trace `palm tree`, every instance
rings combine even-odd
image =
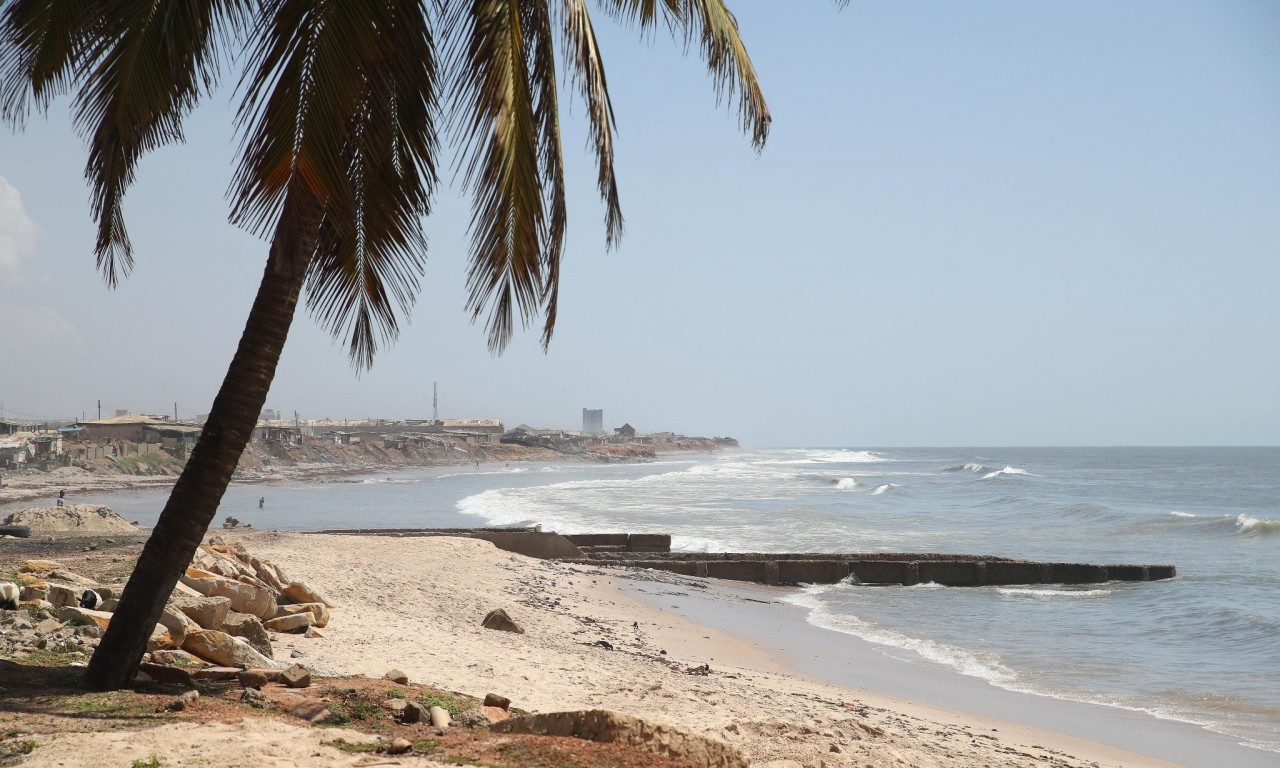
[[[98,265],[110,287],[131,270],[133,255],[120,204],[143,153],[182,139],[182,119],[213,89],[230,62],[240,63],[237,122],[243,141],[229,193],[230,221],[269,241],[266,267],[241,339],[203,431],[141,555],[85,678],[92,689],[115,689],[131,682],[164,604],[207,531],[265,401],[301,294],[317,319],[347,345],[354,366],[369,366],[379,346],[396,338],[399,319],[414,302],[427,253],[422,220],[430,212],[443,129],[457,138],[460,179],[473,198],[467,308],[474,320],[486,314],[489,347],[501,353],[516,327],[543,318],[542,345],[549,344],[555,324],[560,260],[566,221],[556,54],[585,105],[605,210],[606,244],[613,245],[624,229],[613,168],[615,126],[603,65],[585,0],[1,0],[0,10],[0,111],[19,130],[32,111],[47,111],[52,99],[73,92],[73,120],[86,139]],[[721,0],[597,0],[602,11],[649,34],[661,23],[704,57],[718,94],[737,101],[742,126],[758,151],[765,143],[771,118],[733,16]]]

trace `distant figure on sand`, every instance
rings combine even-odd
[[[60,507],[64,506],[65,489],[60,489],[57,497],[56,506]]]
[[[260,497],[259,504],[259,508],[263,510],[265,502],[265,497]]]

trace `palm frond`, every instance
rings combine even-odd
[[[564,28],[567,61],[572,63],[572,80],[579,88],[587,109],[591,138],[597,159],[599,192],[605,203],[606,245],[611,248],[623,234],[623,219],[614,170],[613,132],[616,127],[612,105],[610,101],[604,67],[589,14],[584,0],[564,0]]]
[[[272,232],[273,248],[282,248],[307,268],[308,305],[336,338],[349,337],[349,355],[357,368],[370,366],[380,340],[398,335],[397,313],[412,306],[425,260],[426,243],[421,228],[435,181],[433,115],[436,99],[436,53],[421,0],[280,0],[263,9],[254,34],[259,42],[250,53],[239,120],[244,131],[242,161],[232,182],[232,221],[261,236]]]
[[[544,248],[549,233],[540,164],[540,134],[547,123],[540,124],[535,110],[554,104],[554,83],[532,81],[530,36],[537,36],[536,23],[531,31],[519,0],[473,0],[455,6],[445,27],[452,44],[449,59],[462,152],[463,183],[473,196],[471,229],[472,249],[468,279],[468,308],[474,321],[489,308],[487,327],[490,351],[500,352],[511,339],[518,311],[522,323],[527,325],[543,306],[546,295]],[[551,95],[534,104],[546,92]]]
[[[660,11],[672,31],[683,36],[687,47],[697,42],[712,78],[718,98],[731,101],[737,96],[740,119],[743,130],[751,135],[754,148],[758,151],[762,150],[767,140],[771,117],[747,50],[740,36],[736,19],[721,0],[601,0],[617,18],[640,23],[642,29],[653,26]]]
[[[16,128],[22,128],[31,110],[45,112],[52,99],[69,92],[77,75],[77,65],[82,59],[85,47],[103,21],[98,11],[99,3],[89,0],[11,0],[0,12],[0,114]]]

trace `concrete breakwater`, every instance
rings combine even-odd
[[[863,584],[912,585],[929,582],[956,587],[996,585],[1085,584],[1113,581],[1152,581],[1175,577],[1177,569],[1172,565],[1133,565],[1125,564],[1045,563],[1001,557],[928,553],[670,553],[670,537],[664,534],[588,534],[564,536],[587,555],[581,562],[604,563],[662,570],[688,576],[716,578],[776,585],[837,583],[848,579]]]
[[[1073,585],[1121,581],[1155,581],[1176,577],[1175,565],[1038,562],[1004,557],[922,553],[671,553],[669,534],[634,533],[561,535],[530,528],[414,529],[350,529],[319,531],[329,534],[398,536],[467,536],[489,540],[498,548],[534,557],[592,564],[655,569],[687,576],[725,579],[774,585],[823,584],[849,580],[868,585],[912,585],[929,582],[956,587],[1055,584]]]

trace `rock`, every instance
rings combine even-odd
[[[505,711],[509,709],[510,701],[508,698],[492,693],[487,693],[483,702],[483,706],[490,707],[496,707]]]
[[[199,691],[193,688],[176,697],[166,704],[165,709],[172,712],[182,711],[195,702],[200,696]]]
[[[320,592],[301,582],[292,581],[285,584],[282,594],[292,603],[321,603],[330,609],[338,606]]]
[[[404,724],[410,724],[422,722],[430,718],[430,714],[421,703],[414,701],[410,701],[405,703],[404,707],[400,710],[400,722]]]
[[[248,643],[217,630],[201,629],[188,633],[182,649],[199,657],[224,666],[243,668],[271,668],[275,666],[273,662],[251,647]]]
[[[251,614],[262,619],[274,618],[276,603],[275,594],[268,589],[228,578],[190,567],[185,574],[180,577],[181,582],[207,597],[227,597],[231,602],[231,609],[239,612]]]
[[[278,618],[303,612],[309,612],[312,616],[312,625],[319,627],[325,627],[329,621],[330,615],[329,608],[322,603],[315,602],[313,603],[291,604],[277,606],[275,618]]]
[[[47,586],[47,600],[56,607],[73,606],[78,606],[79,593],[72,587],[61,584],[49,583]]]
[[[174,640],[175,645],[179,647],[185,642],[185,637],[189,632],[201,628],[198,624],[183,612],[172,605],[166,605],[161,615],[159,623],[167,628]]]
[[[26,587],[30,587],[38,589],[46,589],[48,585],[44,580],[28,572],[19,572],[17,575],[17,582],[19,586]]]
[[[151,654],[153,663],[160,665],[182,667],[201,667],[204,663],[185,651],[179,650],[157,650]]]
[[[97,609],[114,613],[117,609],[119,604],[119,600],[114,598],[104,598],[102,602]]]
[[[81,637],[90,638],[102,638],[103,630],[95,624],[93,625],[81,625],[76,627],[75,634]]]
[[[147,652],[153,652],[161,650],[172,650],[178,647],[168,629],[160,624],[156,624],[148,640],[147,647]]]
[[[499,608],[491,611],[486,615],[481,626],[490,629],[524,634],[524,630],[511,619],[504,609]]]
[[[266,695],[257,689],[249,688],[245,688],[241,694],[241,701],[256,709],[266,709],[270,707],[270,702]]]
[[[194,596],[186,594],[180,594],[176,591],[169,597],[168,606],[175,608],[186,615],[200,627],[206,629],[219,629],[232,607],[230,599],[225,597],[208,597],[201,595]]]
[[[37,623],[34,628],[38,634],[48,634],[62,628],[64,623],[54,618],[48,618]]]
[[[309,687],[311,683],[311,675],[309,670],[305,667],[299,664],[294,664],[282,672],[282,681],[288,688],[302,688]]]
[[[20,573],[49,573],[58,570],[64,570],[64,566],[56,561],[38,560],[28,560],[19,568]]]
[[[385,699],[381,704],[382,707],[397,715],[402,712],[407,706],[409,702],[406,699],[398,698]]]
[[[501,722],[506,720],[511,717],[507,710],[493,706],[483,706],[481,710],[485,718],[491,723]]]
[[[268,658],[274,658],[270,639],[260,619],[253,615],[235,612],[231,612],[227,616],[221,628],[227,634],[245,639],[254,649]]]
[[[725,743],[680,729],[608,710],[579,711],[546,713],[516,717],[490,725],[490,730],[498,732],[525,733],[582,738],[593,741],[622,743],[647,749],[657,754],[680,760],[686,760],[708,768],[747,768],[749,761],[741,751]]]
[[[290,715],[311,722],[316,722],[325,719],[330,713],[327,702],[316,699],[306,699],[296,704],[287,710]]]
[[[278,670],[254,669],[246,669],[240,671],[237,676],[238,681],[241,686],[247,688],[261,688],[271,681],[272,673],[278,674]]]
[[[408,675],[398,669],[393,668],[383,675],[383,679],[391,681],[401,685],[407,685],[409,681]]]
[[[95,624],[105,630],[110,622],[112,614],[100,611],[81,608],[75,605],[67,605],[61,607],[59,614],[60,619],[65,622],[69,622],[76,625],[84,625]]]
[[[241,669],[237,667],[213,666],[197,670],[192,673],[193,679],[208,681],[223,682],[237,679]]]
[[[60,507],[32,507],[9,514],[4,520],[3,525],[27,525],[33,534],[57,534],[80,535],[124,532],[139,533],[138,527],[126,521],[106,506],[93,504],[74,504]]]
[[[139,665],[139,671],[144,672],[154,680],[162,684],[179,685],[189,688],[195,689],[195,682],[190,671],[177,667],[151,662],[145,662]]]
[[[451,721],[451,717],[448,711],[439,706],[431,706],[428,710],[432,726],[438,728],[447,728]]]
[[[307,638],[320,638],[325,637],[320,631],[313,627],[308,627],[303,635]]]
[[[290,653],[290,658],[300,658],[305,656],[305,652],[300,649],[292,649]]]
[[[311,626],[312,620],[312,614],[309,612],[303,612],[272,619],[265,622],[265,627],[273,631],[282,632],[293,632],[297,633],[304,632]]]
[[[387,748],[387,754],[394,755],[403,754],[409,752],[412,748],[412,743],[406,739],[402,738],[394,738]]]

